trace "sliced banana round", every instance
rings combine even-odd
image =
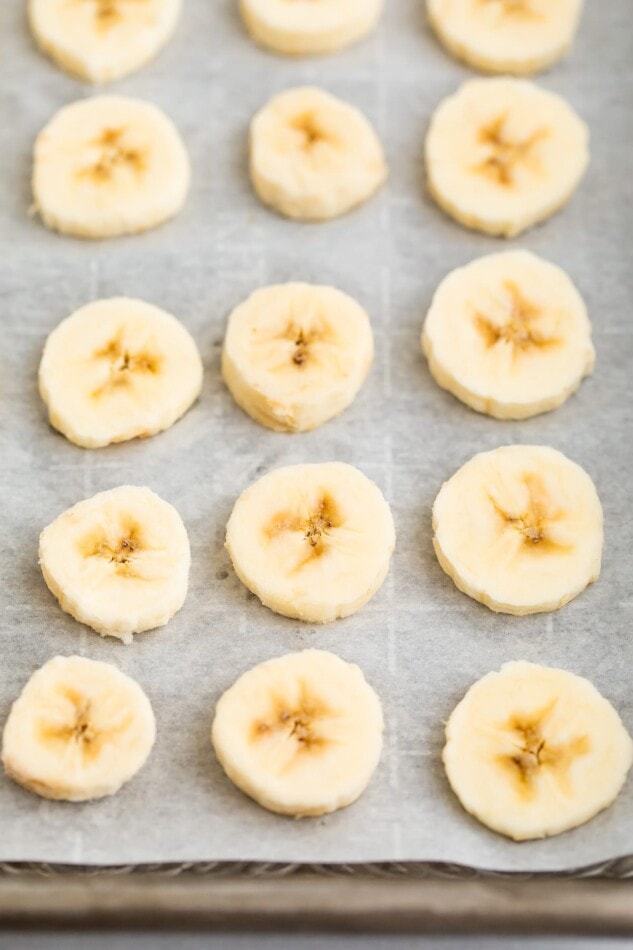
[[[277,431],[296,432],[311,430],[338,415],[351,404],[365,380],[373,359],[373,336],[368,315],[352,298],[334,288],[300,283],[266,287],[255,292],[230,315],[222,356],[223,377],[237,404],[259,423]]]
[[[564,56],[571,48],[582,8],[582,0],[464,0],[426,0],[429,19],[438,36],[448,50],[458,58],[475,67],[489,72],[528,75],[544,69]]]
[[[95,448],[140,437],[148,437],[169,428],[189,409],[200,393],[203,375],[202,363],[195,343],[183,325],[168,313],[140,300],[123,298],[95,301],[81,308],[61,323],[47,339],[39,369],[39,387],[42,398],[47,405],[51,424],[72,442],[85,448]]]
[[[148,488],[131,486],[122,486],[96,495],[73,506],[48,525],[40,535],[39,561],[46,584],[65,611],[103,636],[117,637],[129,644],[133,634],[164,626],[182,606],[187,594],[190,563],[190,549],[186,529],[177,511]]]
[[[261,201],[289,218],[304,220],[325,220],[341,215],[369,199],[387,179],[387,168],[382,146],[373,128],[359,110],[317,88],[301,87],[284,92],[273,98],[253,119],[250,132],[250,169],[253,185]]]
[[[118,79],[140,68],[152,59],[171,37],[181,12],[182,0],[29,0],[29,19],[32,32],[40,47],[62,68],[88,81],[101,83]]]
[[[445,99],[434,113],[426,140],[426,159],[428,188],[440,207],[465,226],[493,235],[514,236],[551,216],[568,202],[584,175],[589,159],[587,126],[561,97],[524,80],[508,78],[470,79],[453,95]]]
[[[389,506],[378,487],[353,466],[336,462],[290,466],[270,472],[245,490],[236,503],[227,526],[226,545],[239,579],[267,606],[279,614],[312,623],[327,623],[354,613],[368,602],[386,578],[395,544],[395,529]]]
[[[512,662],[483,677],[471,687],[448,719],[443,759],[449,782],[464,808],[486,826],[519,842],[559,834],[586,822],[617,799],[633,760],[633,743],[615,709],[588,680],[565,671],[524,662]]]
[[[155,720],[150,702],[139,685],[112,665],[76,656],[56,656],[33,674],[12,707],[3,732],[2,761],[7,774],[26,789],[48,799],[81,802],[113,795],[140,770],[147,760],[155,740]]]
[[[438,287],[424,325],[421,343],[431,371],[438,384],[475,410],[502,419],[522,419],[559,407],[579,386],[583,378],[594,370],[595,354],[591,339],[591,326],[583,299],[562,269],[526,251],[510,251],[481,258],[450,273]]]
[[[497,612],[522,615],[556,610],[574,598],[599,576],[603,543],[603,517],[601,505],[593,482],[581,467],[556,450],[543,446],[520,445],[505,447],[476,455],[443,485],[433,507],[434,548],[441,566],[460,590]]]
[[[356,801],[366,788],[380,758],[384,725],[380,701],[358,667],[326,651],[307,650],[263,663],[240,677],[218,702],[212,729],[212,742],[221,765],[233,783],[262,806],[275,813],[299,817],[316,816],[332,812]]]
[[[249,31],[255,40],[266,48],[288,55],[299,56],[330,53],[346,47],[365,37],[374,29],[382,13],[384,0],[281,0],[241,0],[240,8],[243,19]]]
[[[120,96],[98,96],[76,102],[61,109],[44,128],[36,140],[34,152],[33,187],[35,206],[46,226],[62,233],[85,238],[106,238],[141,232],[161,224],[176,215],[184,205],[190,184],[190,169],[188,157],[180,135],[171,120],[155,106],[143,101]]]

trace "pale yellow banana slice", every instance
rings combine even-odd
[[[387,176],[387,167],[382,147],[375,131],[359,110],[317,88],[301,87],[281,93],[268,102],[253,119],[250,132],[250,169],[253,185],[261,201],[287,217],[304,220],[325,220],[341,215],[367,200],[382,186]]]
[[[200,393],[203,374],[202,363],[195,343],[182,324],[169,314],[143,301],[125,298],[113,298],[88,304],[63,321],[47,339],[39,369],[39,386],[41,395],[48,408],[51,424],[72,442],[83,447],[94,448],[139,437],[146,437],[167,429],[189,409]]]
[[[183,605],[187,593],[190,562],[190,549],[186,529],[177,511],[146,487],[123,486],[96,495],[73,506],[45,528],[40,537],[39,556],[41,569],[47,585],[65,611],[103,636],[117,637],[129,644],[133,634],[164,626]]]
[[[47,226],[62,233],[87,238],[105,238],[141,232],[161,224],[176,215],[184,204],[190,185],[189,160],[179,133],[170,119],[155,106],[142,101],[120,96],[98,96],[76,102],[61,109],[51,120],[37,138],[34,151],[33,188],[36,209]]]
[[[152,59],[171,37],[181,12],[182,0],[29,0],[29,18],[32,32],[40,47],[62,68],[88,81],[101,83],[118,79],[140,68]]]
[[[382,13],[384,0],[240,0],[240,8],[243,19],[249,31],[255,40],[266,48],[288,55],[299,56],[330,53],[348,46],[363,38],[374,29]]]
[[[603,517],[601,505],[592,480],[582,468],[554,449],[542,446],[521,445],[505,447],[476,455],[445,483],[436,499],[433,509],[434,547],[441,566],[460,590],[495,611],[518,615],[556,610],[571,600],[599,576],[603,543]]]
[[[139,685],[112,665],[76,656],[67,657],[57,656],[34,673],[13,705],[3,732],[2,761],[7,774],[26,789],[48,799],[81,802],[113,795],[141,769],[150,754],[155,738],[155,721],[150,702]]]
[[[434,113],[426,140],[426,159],[428,186],[433,197],[448,214],[467,227],[491,234],[511,237],[548,218],[567,203],[583,177],[589,161],[587,126],[561,97],[524,80],[506,78],[470,79],[453,95],[445,99]]]
[[[218,702],[212,729],[212,740],[219,762],[235,785],[265,808],[279,814],[301,817],[322,815],[344,807],[357,800],[367,786],[380,758],[384,725],[380,701],[358,667],[324,651],[308,650],[263,663],[240,677]]]
[[[223,349],[222,371],[225,382],[239,406],[258,422],[277,431],[295,432],[311,430],[339,414],[351,404],[365,380],[373,359],[373,337],[368,315],[351,297],[331,287],[292,283],[260,289],[253,294],[231,314]]]
[[[238,577],[268,607],[280,614],[312,623],[327,623],[354,613],[368,602],[385,580],[395,545],[395,529],[389,506],[378,487],[354,467],[342,462],[291,466],[270,472],[245,490],[236,503],[227,526],[226,545]]]
[[[571,48],[582,8],[582,0],[427,0],[429,20],[443,43],[456,57],[479,69],[490,72],[528,75],[546,68],[564,56]]]
[[[473,685],[448,719],[443,757],[448,780],[464,808],[486,826],[517,841],[554,836],[586,822],[614,802],[623,785],[633,759],[633,743],[615,709],[588,680],[568,672],[524,662],[510,662]]]
[[[424,325],[422,344],[431,372],[438,384],[475,410],[502,419],[522,419],[559,407],[578,387],[584,377],[592,372],[596,355],[591,340],[591,327],[583,300],[567,275],[558,267],[526,251],[510,251],[481,258],[450,273],[438,287]]]

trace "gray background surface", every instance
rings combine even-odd
[[[5,0],[0,5],[0,310],[5,342],[0,355],[0,521],[4,538],[0,566],[0,722],[32,671],[55,654],[80,654],[114,663],[144,685],[158,716],[158,740],[148,767],[115,798],[83,807],[45,802],[0,778],[0,858],[97,863],[227,859],[292,861],[449,860],[507,869],[553,869],[583,865],[633,851],[633,781],[611,809],[580,830],[550,841],[517,846],[490,833],[464,814],[447,787],[440,763],[442,723],[474,679],[512,658],[563,666],[591,678],[633,730],[630,554],[633,543],[630,372],[633,349],[629,315],[633,284],[625,226],[633,200],[633,177],[628,172],[632,141],[633,48],[630,0],[589,1],[573,56],[538,81],[567,96],[591,126],[593,163],[579,194],[562,214],[515,242],[565,267],[586,298],[595,326],[597,373],[563,409],[517,425],[477,416],[434,385],[419,351],[420,326],[437,283],[452,267],[507,245],[463,230],[439,212],[425,195],[421,157],[425,131],[434,106],[472,73],[449,58],[428,32],[421,0],[389,0],[382,26],[367,43],[330,59],[286,61],[256,49],[241,27],[234,0],[189,0],[175,39],[152,66],[107,89],[152,100],[171,114],[184,135],[193,163],[193,188],[184,212],[168,226],[140,237],[95,244],[59,237],[30,217],[30,151],[37,132],[60,106],[91,92],[43,58],[29,39],[22,0]],[[605,508],[606,540],[603,574],[596,585],[559,613],[522,619],[497,616],[458,593],[434,560],[431,545],[430,506],[443,480],[477,451],[515,442],[550,444],[582,464],[595,480]],[[384,702],[388,732],[382,762],[368,792],[356,806],[327,818],[301,822],[278,819],[234,790],[212,756],[208,735],[214,704],[239,673],[267,658],[310,646],[324,647],[360,664]],[[337,459],[355,464],[382,486],[394,510],[399,540],[390,577],[379,595],[355,617],[318,630],[275,616],[252,598],[236,579],[222,545],[226,521],[238,493],[259,475],[282,464]],[[63,317],[92,298],[117,294],[145,297],[179,316],[197,339],[206,365],[206,381],[200,403],[173,430],[147,441],[86,453],[49,429],[35,383],[44,338]],[[262,430],[237,409],[219,379],[219,353],[227,315],[251,290],[263,284],[298,279],[334,284],[359,299],[372,316],[378,356],[369,380],[353,407],[339,419],[311,434],[289,437]],[[131,648],[99,637],[58,609],[37,569],[37,535],[59,512],[90,494],[124,483],[146,484],[177,506],[191,534],[193,564],[189,597],[181,613],[163,630],[139,636]],[[392,171],[389,185],[375,200],[347,218],[313,227],[278,219],[256,202],[247,180],[246,139],[249,118],[271,94],[301,83],[316,83],[362,108],[383,137]]]

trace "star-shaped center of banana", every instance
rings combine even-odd
[[[256,721],[253,727],[253,738],[257,740],[276,735],[281,735],[295,744],[297,753],[313,750],[328,743],[318,728],[321,721],[332,716],[332,712],[319,698],[314,696],[303,683],[300,688],[298,701],[290,702],[279,697],[273,701],[273,706],[269,715]]]
[[[509,343],[517,350],[522,351],[535,347],[541,348],[555,344],[557,339],[545,336],[537,323],[542,314],[540,309],[529,301],[513,281],[505,281],[502,288],[508,299],[507,317],[501,322],[496,322],[477,310],[474,316],[475,325],[485,340],[487,347],[491,348],[501,341]]]
[[[94,353],[94,358],[98,360],[106,360],[110,365],[110,375],[108,381],[93,393],[94,398],[101,396],[106,392],[130,384],[133,374],[154,375],[158,372],[160,359],[148,350],[136,351],[126,345],[120,333],[104,347]]]
[[[75,4],[81,4],[90,3],[94,9],[95,18],[99,27],[106,30],[113,26],[116,22],[124,17],[124,7],[129,4],[146,4],[149,0],[74,0]]]
[[[316,505],[308,515],[284,512],[277,515],[267,527],[266,532],[269,537],[275,537],[285,532],[295,532],[301,534],[308,546],[307,556],[297,565],[297,571],[311,560],[324,554],[327,548],[327,541],[330,531],[341,524],[341,517],[334,501],[328,494],[324,493]]]
[[[71,705],[71,712],[65,722],[43,720],[39,727],[41,737],[46,741],[57,741],[65,745],[74,744],[85,762],[98,756],[105,741],[115,733],[121,732],[129,727],[130,719],[128,715],[124,716],[119,723],[114,723],[105,730],[101,727],[98,731],[94,724],[94,714],[93,705],[88,697],[71,687],[64,687],[61,691],[61,697]]]
[[[99,158],[89,167],[80,171],[83,176],[88,175],[102,182],[111,179],[117,169],[125,168],[138,174],[145,169],[145,159],[142,152],[137,149],[126,146],[124,139],[126,132],[125,128],[107,128],[98,137],[88,143],[91,147],[99,150]]]
[[[478,142],[487,148],[488,156],[472,170],[483,175],[502,187],[511,187],[515,182],[516,166],[528,167],[533,173],[539,173],[540,165],[534,149],[548,134],[545,129],[538,129],[527,138],[519,141],[510,137],[506,131],[507,115],[501,115],[489,124],[481,128],[478,134]]]
[[[535,474],[528,474],[523,478],[528,498],[527,504],[519,511],[511,511],[500,499],[490,495],[491,503],[508,528],[516,531],[521,535],[526,549],[539,552],[552,551],[560,552],[565,547],[552,539],[549,534],[550,527],[562,516],[562,512],[555,506],[540,477]]]
[[[290,127],[297,135],[296,143],[299,150],[309,152],[317,145],[326,141],[329,137],[322,125],[310,111],[296,116],[290,121]]]
[[[548,769],[553,773],[563,792],[568,786],[568,773],[574,759],[588,753],[590,748],[587,736],[580,736],[557,743],[546,737],[547,724],[557,704],[555,700],[531,716],[522,716],[512,717],[504,728],[510,732],[516,751],[501,757],[502,763],[508,767],[522,796],[530,799],[535,793],[535,785],[541,770]]]
[[[482,6],[490,6],[494,5],[500,12],[504,16],[520,19],[526,19],[535,20],[543,19],[543,14],[538,11],[535,6],[534,0],[478,0]]]
[[[118,531],[107,532],[104,528],[100,528],[83,539],[80,546],[84,556],[101,558],[112,564],[117,573],[123,576],[133,577],[135,573],[134,568],[134,561],[138,554],[145,547],[139,526],[133,523],[120,524]]]

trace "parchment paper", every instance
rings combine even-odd
[[[30,40],[22,0],[2,0],[0,7],[1,417],[0,722],[33,670],[55,654],[81,654],[113,663],[142,683],[156,710],[159,738],[147,767],[113,799],[83,806],[45,802],[0,777],[0,860],[107,863],[232,860],[335,862],[435,859],[510,870],[567,869],[633,852],[633,776],[615,805],[583,828],[549,841],[516,845],[484,829],[463,812],[445,782],[440,760],[444,721],[474,679],[514,658],[561,666],[591,678],[633,730],[631,552],[633,548],[630,237],[633,67],[633,13],[629,0],[589,0],[573,56],[539,81],[566,96],[591,125],[593,163],[581,190],[563,213],[516,242],[564,266],[584,293],[593,319],[598,357],[596,373],[562,409],[527,422],[503,423],[472,413],[433,383],[419,349],[420,326],[437,283],[452,268],[507,244],[469,233],[443,216],[425,195],[421,156],[426,127],[434,106],[471,73],[451,60],[427,30],[422,0],[390,0],[379,32],[361,46],[331,58],[290,61],[257,50],[242,30],[234,0],[188,0],[176,37],[153,65],[109,89],[155,101],[181,128],[193,162],[193,188],[185,210],[174,222],[148,235],[96,244],[59,237],[30,217],[30,151],[36,134],[58,107],[91,92],[43,58]],[[606,517],[605,559],[600,581],[561,612],[519,619],[495,615],[458,592],[441,571],[431,549],[430,507],[442,482],[477,451],[515,442],[550,444],[585,466],[597,483]],[[227,780],[212,754],[208,735],[215,701],[241,672],[270,657],[312,646],[331,650],[360,665],[384,702],[388,732],[381,766],[359,804],[325,819],[294,821],[272,816],[242,795]],[[366,608],[351,618],[318,630],[274,615],[250,595],[234,576],[223,546],[224,526],[238,493],[261,474],[283,464],[340,459],[357,465],[384,489],[397,519],[398,547],[387,584]],[[36,388],[37,365],[46,335],[71,311],[93,298],[119,294],[140,296],[165,307],[185,321],[201,348],[207,372],[200,403],[170,431],[150,440],[92,452],[76,448],[49,428]],[[219,353],[227,315],[254,287],[291,278],[330,283],[357,297],[372,315],[378,354],[369,381],[349,412],[310,435],[283,436],[263,430],[238,410],[219,380]],[[62,612],[46,588],[37,565],[37,535],[57,514],[84,497],[124,483],[146,484],[177,506],[191,535],[193,566],[187,605],[165,629],[139,636],[131,647],[98,636]],[[280,219],[257,203],[247,178],[246,137],[249,118],[271,94],[305,82],[318,84],[359,106],[375,124],[387,148],[392,179],[380,196],[354,214],[331,223],[305,226]]]

